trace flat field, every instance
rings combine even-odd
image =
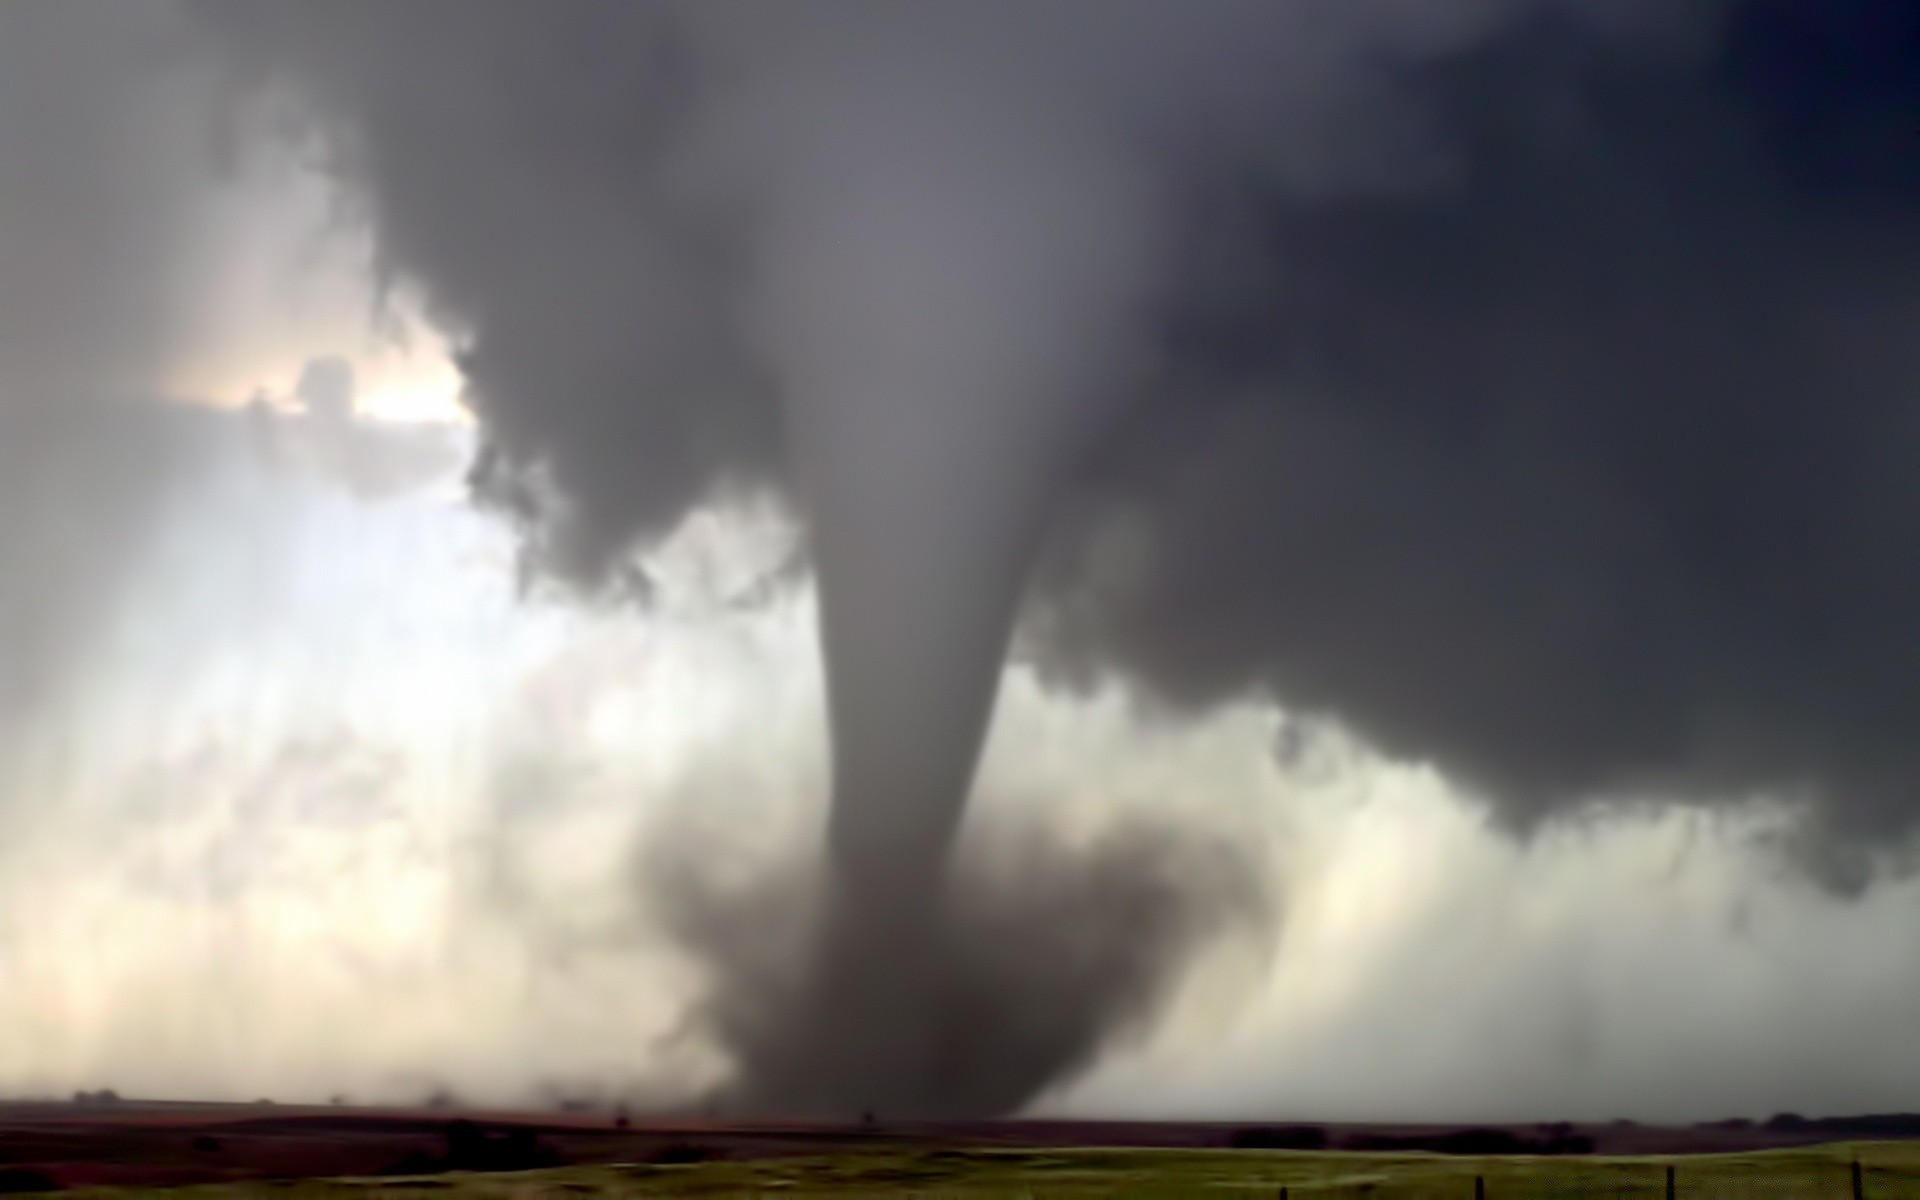
[[[1252,1125],[1034,1120],[844,1125],[624,1116],[616,1112],[519,1112],[113,1102],[0,1104],[0,1193],[56,1192],[73,1197],[169,1196],[181,1200],[226,1200],[243,1196],[417,1198],[769,1196],[832,1197],[1072,1198],[1104,1196],[1468,1198],[1667,1196],[1669,1168],[1675,1198],[1920,1198],[1920,1113],[1816,1120],[1785,1114],[1765,1122],[1731,1121],[1691,1126],[1648,1126],[1627,1122],[1470,1127],[1383,1125]]]
[[[592,1197],[756,1196],[775,1197],[932,1197],[973,1198],[1189,1197],[1388,1198],[1666,1197],[1668,1166],[1673,1167],[1676,1198],[1846,1198],[1854,1196],[1853,1163],[1860,1163],[1860,1195],[1873,1198],[1920,1197],[1920,1144],[1864,1143],[1671,1158],[1611,1156],[1550,1157],[1179,1149],[993,1150],[851,1149],[829,1155],[674,1164],[576,1166],[526,1172],[215,1184],[162,1190],[143,1188],[92,1189],[71,1195],[98,1197],[168,1196],[180,1200],[226,1200],[243,1196],[402,1198],[409,1200],[557,1200]]]

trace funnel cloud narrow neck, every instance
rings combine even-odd
[[[1115,383],[1114,364],[1145,290],[1141,258],[1150,216],[1119,155],[1089,160],[1084,136],[1041,147],[988,127],[943,140],[937,155],[916,144],[823,148],[811,163],[860,162],[856,188],[839,172],[829,186],[789,188],[760,293],[766,348],[783,390],[816,544],[835,769],[831,844],[842,887],[908,895],[937,881],[969,788],[1028,564],[1061,462]]]
[[[1008,464],[975,447],[883,421],[862,429],[863,437],[891,440],[893,447],[850,470],[829,472],[811,491],[820,519],[815,551],[821,576],[821,632],[827,661],[835,775],[831,835],[835,863],[856,886],[892,874],[907,888],[930,880],[959,819],[994,700],[1000,668],[1044,494],[1044,475],[1031,464]],[[990,493],[991,504],[957,509],[946,497],[973,488]]]

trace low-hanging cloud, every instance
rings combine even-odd
[[[1909,826],[1916,779],[1912,544],[1920,503],[1912,482],[1920,311],[1920,20],[1910,5],[1761,3],[1723,5],[1708,44],[1660,55],[1615,55],[1550,24],[1520,28],[1432,75],[1430,114],[1455,154],[1443,193],[1348,206],[1273,202],[1263,221],[1271,268],[1249,280],[1192,323],[1194,371],[1114,442],[1049,590],[1058,667],[1115,665],[1190,704],[1258,687],[1347,721],[1393,753],[1434,760],[1526,821],[1596,794],[1796,792],[1845,830],[1881,834]]]
[[[829,845],[844,909],[907,913],[892,931],[830,911],[823,955],[882,987],[887,959],[939,922],[937,894],[1030,568],[1054,520],[1035,647],[1061,670],[1117,670],[1174,701],[1198,706],[1258,688],[1339,719],[1394,753],[1436,760],[1525,820],[1607,792],[1796,791],[1848,829],[1901,828],[1915,774],[1908,547],[1919,511],[1908,476],[1914,388],[1916,17],[1894,0],[1734,0],[1685,6],[1506,0],[1448,3],[1038,2],[1016,6],[918,3],[206,3],[199,6],[239,58],[300,95],[395,273],[416,282],[457,339],[486,441],[473,477],[481,494],[519,518],[545,566],[593,582],[717,490],[772,484],[806,513],[819,584],[835,768]]]

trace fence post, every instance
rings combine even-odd
[[[1863,1172],[1861,1163],[1856,1158],[1851,1165],[1851,1187],[1853,1200],[1864,1200]]]
[[[1665,1171],[1665,1190],[1666,1200],[1675,1200],[1676,1194],[1676,1170],[1674,1165],[1668,1164]]]
[[[1484,1177],[1477,1174],[1475,1178],[1475,1200],[1485,1200]]]

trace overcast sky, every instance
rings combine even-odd
[[[709,963],[688,947],[671,897],[681,888],[754,914],[819,859],[829,771],[814,578],[794,568],[803,535],[770,491],[692,506],[645,557],[646,603],[590,601],[523,570],[521,530],[471,502],[462,481],[478,440],[451,351],[470,335],[398,278],[377,287],[375,246],[349,199],[293,157],[261,153],[204,189],[173,232],[164,351],[118,361],[112,384],[181,432],[181,466],[97,515],[53,481],[0,494],[0,632],[16,651],[40,628],[62,633],[53,685],[0,657],[0,703],[19,672],[24,702],[0,705],[0,1047],[0,1095],[64,1095],[83,1088],[182,1098],[416,1101],[441,1088],[478,1103],[541,1103],[563,1094],[669,1105],[695,1102],[728,1069],[722,1045],[697,1021]],[[1189,704],[1124,673],[1067,686],[1045,653],[1021,651],[1008,668],[962,845],[962,865],[989,880],[1035,846],[1069,864],[1138,838],[1177,848],[1195,893],[1221,890],[1206,871],[1243,872],[1245,886],[1152,1016],[1037,1103],[1046,1112],[1166,1117],[1655,1120],[1920,1107],[1920,881],[1889,867],[1850,892],[1810,878],[1795,794],[1740,784],[1709,797],[1626,787],[1516,833],[1507,801],[1450,778],[1445,763],[1387,754],[1330,717],[1289,714],[1259,685]],[[0,293],[1,431],[65,426],[68,412],[24,393],[94,376],[81,320],[40,354],[28,298]],[[0,91],[0,186],[33,140]],[[0,251],[33,240],[46,213],[0,214]],[[115,468],[83,455],[79,487],[112,493]],[[83,627],[47,598],[96,596]],[[119,347],[131,318],[116,315],[97,336]],[[87,556],[112,543],[111,579]],[[24,7],[0,13],[37,37]]]

